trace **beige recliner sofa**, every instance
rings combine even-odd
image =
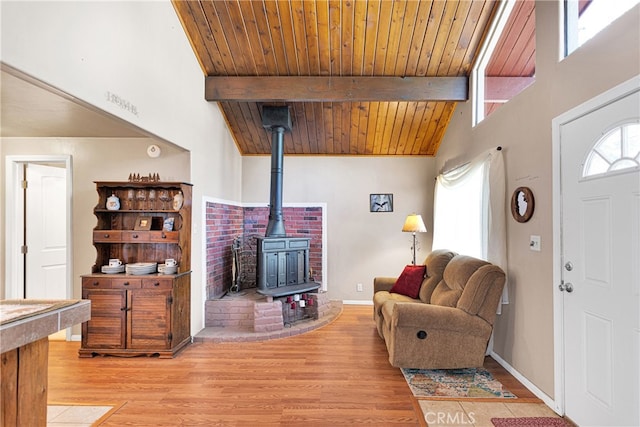
[[[374,317],[379,335],[384,339],[389,355],[389,361],[394,367],[428,369],[450,369],[482,366],[505,281],[505,274],[501,268],[482,260],[467,256],[459,255],[447,250],[436,250],[429,254],[425,260],[426,274],[419,291],[419,297],[415,299],[401,294],[389,292],[395,283],[395,278],[375,277],[374,282]]]

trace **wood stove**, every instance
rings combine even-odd
[[[264,106],[262,112],[263,127],[271,131],[272,135],[270,203],[269,219],[265,236],[257,238],[257,258],[256,281],[259,294],[277,297],[312,291],[319,288],[320,284],[309,280],[309,259],[310,239],[297,237],[287,237],[284,225],[282,210],[282,190],[284,147],[284,132],[292,129],[289,107],[280,107]]]

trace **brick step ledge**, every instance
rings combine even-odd
[[[195,335],[193,341],[196,342],[214,342],[218,343],[227,342],[263,341],[288,337],[297,335],[317,329],[326,325],[337,319],[342,312],[342,301],[330,301],[326,315],[316,320],[307,320],[298,322],[291,325],[286,325],[284,329],[273,331],[255,332],[251,330],[238,327],[229,326],[221,327],[206,327]]]

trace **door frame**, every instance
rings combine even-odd
[[[73,269],[72,196],[73,181],[72,168],[72,155],[7,155],[5,162],[5,239],[6,244],[5,251],[5,299],[24,299],[24,260],[20,253],[20,247],[22,246],[24,222],[24,193],[18,190],[20,181],[24,180],[24,170],[22,166],[26,163],[34,163],[47,164],[54,163],[64,165],[66,172],[66,197],[67,213],[66,217],[67,261],[66,284],[66,298],[71,299],[73,295]],[[69,338],[69,330],[66,334]]]
[[[552,282],[554,323],[554,408],[557,413],[565,415],[564,339],[564,310],[562,294],[558,289],[562,276],[562,214],[560,181],[561,177],[561,160],[560,155],[561,139],[560,132],[562,126],[640,90],[640,74],[602,93],[556,117],[552,121],[552,191],[553,255],[553,278]]]

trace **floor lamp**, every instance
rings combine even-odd
[[[426,232],[427,230],[422,219],[421,215],[415,214],[409,214],[406,219],[404,225],[402,229],[403,232],[411,232],[413,237],[413,243],[412,248],[413,256],[413,260],[412,264],[416,266],[416,232]]]

